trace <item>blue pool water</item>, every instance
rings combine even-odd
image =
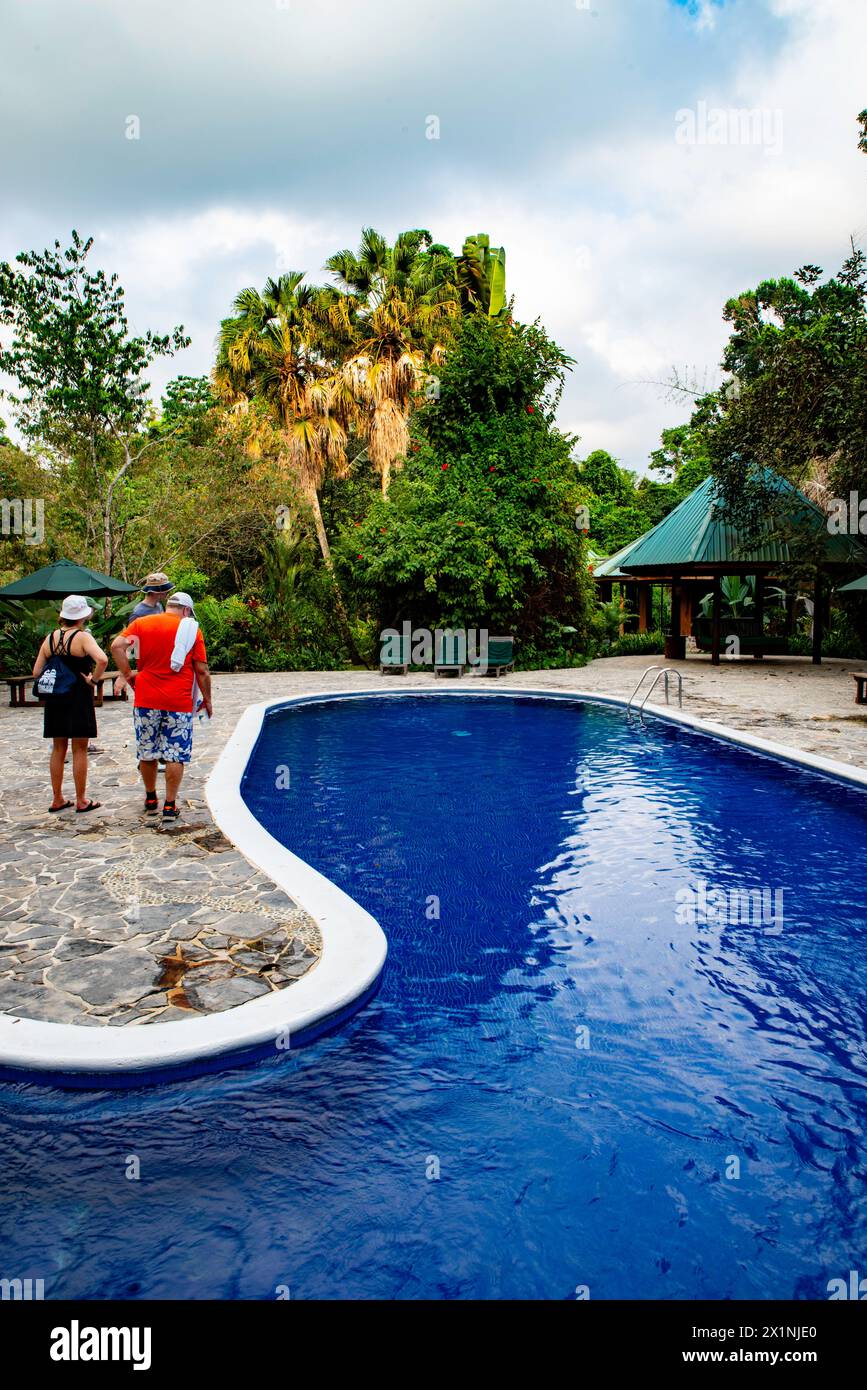
[[[0,1086],[0,1276],[45,1277],[47,1296],[274,1297],[281,1284],[296,1298],[517,1297],[571,1299],[585,1285],[593,1298],[827,1298],[827,1281],[863,1267],[867,1248],[865,992],[867,796],[859,791],[657,722],[629,728],[621,711],[578,702],[448,696],[332,700],[279,710],[267,720],[241,789],[248,805],[274,836],[346,890],[384,925],[390,952],[379,994],[341,1030],[303,1050],[245,1069],[132,1093],[64,1093],[21,1084]],[[783,891],[783,922],[688,921],[686,895],[711,889]],[[290,766],[290,790],[274,791],[276,766]],[[141,1158],[141,1181],[123,1176],[129,1154]]]

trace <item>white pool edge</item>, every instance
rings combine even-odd
[[[361,999],[374,987],[385,963],[388,941],[376,920],[342,890],[280,844],[253,816],[241,797],[241,780],[269,711],[308,703],[369,698],[403,698],[421,695],[577,700],[626,708],[626,699],[585,690],[550,690],[486,684],[479,679],[410,686],[403,689],[319,690],[251,705],[244,711],[208,779],[205,795],[217,826],[245,857],[315,919],[323,936],[321,960],[303,977],[282,989],[222,1012],[178,1023],[119,1027],[48,1023],[0,1013],[0,1067],[18,1072],[49,1073],[60,1085],[64,1076],[123,1077],[131,1084],[171,1079],[172,1070],[236,1056],[272,1045],[276,1050],[291,1048],[292,1037],[308,1032]],[[647,705],[645,714],[867,790],[867,770],[771,741],[667,706]]]

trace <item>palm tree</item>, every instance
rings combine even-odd
[[[317,538],[325,564],[332,569],[330,548],[322,516],[319,494],[328,468],[339,476],[345,471],[347,431],[354,403],[342,375],[334,371],[322,348],[323,337],[341,321],[349,332],[348,305],[339,303],[337,297],[304,283],[304,273],[295,271],[267,281],[262,293],[252,287],[242,290],[235,298],[232,315],[221,323],[217,363],[214,373],[214,389],[224,402],[244,409],[252,400],[264,403],[278,427],[281,440],[279,465],[294,482],[311,509]]]
[[[359,408],[361,429],[367,444],[368,456],[380,474],[383,496],[387,496],[392,471],[406,455],[409,443],[408,420],[413,397],[420,388],[428,365],[435,365],[442,360],[448,322],[461,313],[453,257],[446,247],[433,243],[430,233],[422,229],[402,232],[392,246],[373,228],[364,228],[357,254],[346,248],[327,259],[326,268],[336,276],[346,304],[346,321],[353,325],[353,346],[344,367],[344,377]]]
[[[219,399],[242,410],[259,401],[277,427],[280,446],[278,465],[293,482],[310,509],[321,554],[333,582],[338,616],[353,657],[358,659],[337,581],[320,504],[320,491],[328,469],[340,477],[345,473],[347,432],[356,406],[344,374],[335,371],[327,351],[330,338],[351,333],[350,303],[330,289],[320,289],[304,283],[304,272],[291,271],[267,282],[262,292],[249,286],[235,297],[232,315],[222,321],[213,381]]]

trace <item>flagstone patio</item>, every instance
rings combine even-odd
[[[92,756],[89,790],[102,809],[84,816],[47,813],[50,796],[41,711],[36,708],[0,710],[0,1011],[32,1019],[97,1026],[152,1024],[225,1010],[268,992],[286,988],[317,964],[322,943],[316,923],[226,841],[212,820],[204,799],[204,782],[243,708],[252,703],[320,690],[407,689],[431,682],[430,674],[381,677],[372,672],[221,675],[214,678],[215,719],[204,734],[197,733],[194,760],[181,789],[181,822],[165,827],[145,820],[135,762],[130,705],[106,704],[98,713],[98,751]],[[773,658],[711,666],[708,658],[695,657],[678,664],[684,676],[684,708],[695,715],[867,769],[867,709],[854,705],[853,663],[830,661],[818,668],[806,661]],[[662,659],[643,656],[597,661],[582,669],[516,673],[499,683],[498,689],[583,690],[628,697],[644,668]],[[467,688],[479,686],[478,678],[463,678]]]

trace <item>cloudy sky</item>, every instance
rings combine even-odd
[[[364,0],[19,0],[0,0],[5,69],[0,90],[0,260],[67,236],[71,227],[95,236],[98,262],[122,276],[132,326],[164,331],[181,322],[194,339],[189,350],[153,371],[156,392],[170,375],[209,370],[216,328],[239,288],[291,267],[322,279],[324,258],[372,224],[392,238],[403,227],[424,227],[458,251],[466,233],[484,231],[507,250],[508,287],[522,320],[538,318],[577,361],[561,407],[561,425],[581,436],[581,453],[604,446],[641,472],[662,428],[689,414],[654,386],[677,366],[713,383],[725,333],[720,311],[727,296],[810,261],[836,270],[852,237],[867,242],[867,161],[857,150],[856,114],[867,105],[867,4],[860,0]],[[729,112],[758,112],[743,123]]]

